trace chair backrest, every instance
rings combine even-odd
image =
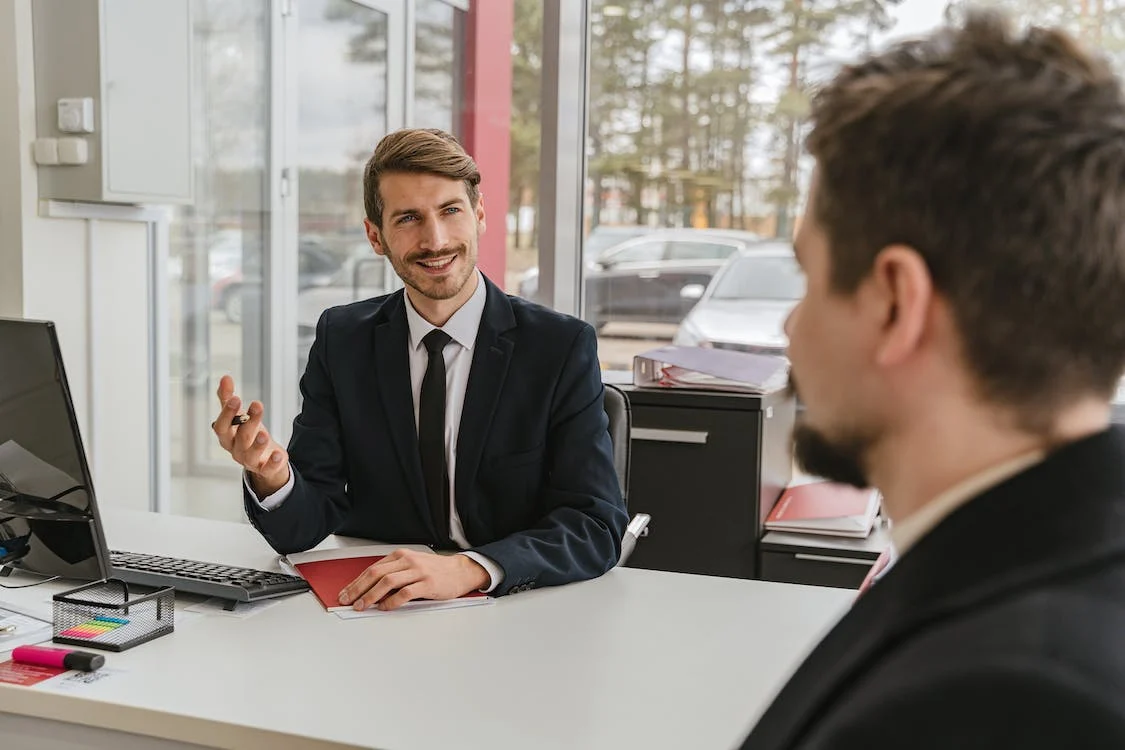
[[[625,393],[616,386],[605,384],[604,407],[608,417],[609,431],[613,449],[614,464],[620,483],[622,494],[627,503],[629,486],[631,429],[631,409]]]

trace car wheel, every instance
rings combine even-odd
[[[239,288],[229,289],[225,297],[223,308],[226,319],[231,323],[236,324],[240,324],[242,320],[242,294]]]

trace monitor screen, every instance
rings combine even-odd
[[[107,572],[106,548],[97,517],[93,489],[53,324],[48,322],[0,319],[0,565],[45,575],[87,580],[105,579]]]

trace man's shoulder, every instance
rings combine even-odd
[[[1065,674],[1068,680],[1093,685],[1125,684],[1125,651],[1118,647],[1121,632],[1125,631],[1125,565],[1115,564],[1096,571],[1043,582],[982,601],[917,630],[879,662],[879,671],[913,681],[961,670],[981,669],[994,662],[1000,671],[1015,663],[1030,675],[1039,675],[1044,681]],[[1125,697],[1120,706],[1125,709]]]
[[[383,317],[402,295],[401,290],[380,296],[326,308],[321,314],[324,327],[332,331],[350,330],[355,328],[373,324]]]
[[[529,334],[533,337],[549,336],[548,342],[557,345],[560,337],[566,337],[566,341],[571,341],[584,332],[593,333],[592,327],[583,320],[516,296],[507,295],[517,326],[523,334]]]

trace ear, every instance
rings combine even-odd
[[[479,193],[475,212],[478,224],[478,233],[483,234],[486,230],[486,218],[484,206],[484,197],[483,193]]]
[[[893,365],[901,363],[917,352],[925,339],[935,296],[932,279],[927,264],[916,250],[903,244],[885,247],[876,257],[868,283],[875,314],[881,318],[881,330],[875,353],[877,362],[882,365]]]
[[[380,230],[369,219],[365,218],[364,223],[365,231],[370,244],[376,254],[382,256],[386,255],[386,250],[384,246]]]

